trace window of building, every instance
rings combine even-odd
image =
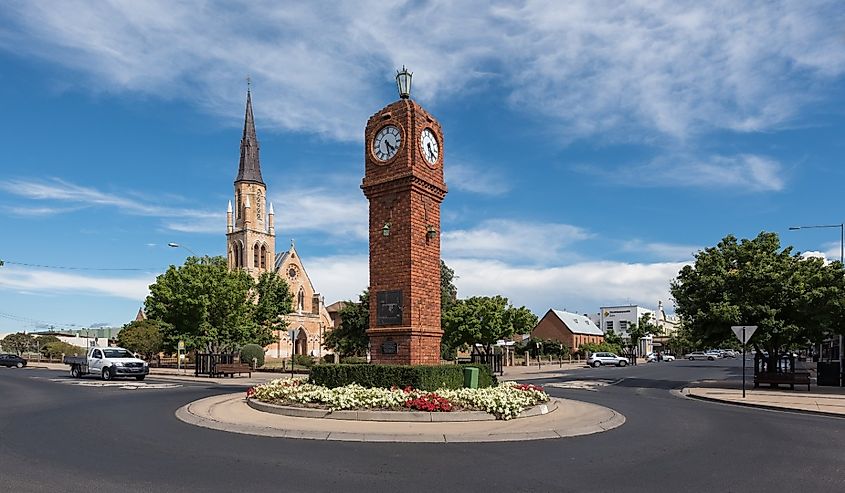
[[[627,331],[628,327],[628,322],[623,320],[624,321],[620,321],[620,330],[623,331]]]
[[[259,268],[260,264],[260,248],[258,244],[256,242],[253,249],[254,261],[253,263],[255,268]]]
[[[265,245],[262,245],[261,248],[260,254],[261,262],[261,266],[260,264],[261,269],[266,269],[267,261],[267,250]]]
[[[609,332],[613,332],[613,321],[606,321],[606,331]]]

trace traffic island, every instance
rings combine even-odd
[[[528,413],[534,415],[505,420],[488,419],[476,421],[427,421],[419,417],[417,421],[405,420],[396,422],[397,414],[412,414],[407,412],[385,411],[367,411],[366,420],[360,420],[361,412],[356,412],[356,419],[333,419],[325,417],[312,417],[292,416],[252,408],[242,392],[209,397],[187,404],[176,411],[176,417],[187,423],[216,430],[269,437],[325,440],[375,442],[423,442],[446,443],[513,441],[553,439],[586,435],[608,431],[625,423],[625,417],[611,409],[593,404],[566,399],[552,398],[546,405],[545,414],[540,406]],[[424,413],[432,420],[434,414],[458,416],[462,411],[451,413]],[[383,416],[380,420],[377,413],[393,413]]]

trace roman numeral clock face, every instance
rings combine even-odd
[[[382,128],[376,135],[373,141],[373,153],[376,158],[383,162],[388,160],[395,156],[401,145],[401,135],[400,130],[395,126],[389,125]]]

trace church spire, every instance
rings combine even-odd
[[[256,135],[250,89],[248,89],[243,136],[241,142],[239,168],[236,182],[245,181],[249,181],[264,184],[261,174],[259,155],[259,143]]]

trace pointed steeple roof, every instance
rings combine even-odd
[[[241,142],[239,168],[236,182],[245,181],[264,183],[261,175],[259,155],[259,145],[255,128],[251,96],[251,92],[248,88],[243,135]]]

